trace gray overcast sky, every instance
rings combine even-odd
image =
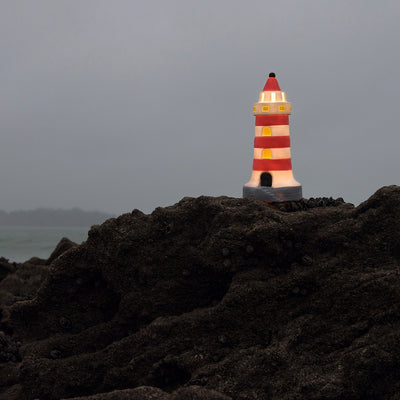
[[[396,0],[290,0],[271,1],[203,0],[113,0],[3,0],[0,4],[0,133],[0,210],[29,209],[38,207],[94,209],[116,213],[127,212],[135,208],[149,212],[156,207],[173,204],[185,196],[213,195],[241,196],[242,185],[250,179],[253,155],[254,120],[252,108],[270,72],[274,71],[293,108],[290,124],[294,176],[302,184],[304,197],[333,196],[358,204],[383,185],[399,184],[399,137],[398,120],[400,96],[400,2]]]

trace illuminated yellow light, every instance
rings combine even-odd
[[[280,105],[279,107],[279,111],[285,111],[285,105]]]
[[[270,149],[263,149],[262,152],[262,158],[265,159],[270,159],[272,158],[272,154]]]
[[[270,106],[266,105],[262,107],[262,111],[265,112],[269,112],[269,107]]]
[[[257,111],[256,110],[256,106],[253,106],[253,112]]]
[[[272,134],[271,128],[268,126],[264,127],[262,129],[262,136],[271,136]]]

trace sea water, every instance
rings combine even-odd
[[[89,227],[19,227],[0,226],[0,257],[8,258],[10,262],[23,262],[33,257],[37,257],[47,259],[63,237],[66,237],[72,241],[79,244],[87,239]]]

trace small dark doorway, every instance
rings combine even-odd
[[[260,185],[262,186],[271,187],[272,185],[272,176],[271,174],[267,172],[263,172],[260,177]]]

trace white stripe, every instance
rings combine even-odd
[[[289,129],[289,125],[273,125],[275,126],[270,126],[271,130],[271,136],[289,136],[290,134]],[[262,136],[262,130],[264,126],[256,126],[255,129],[255,136]]]
[[[276,148],[270,149],[271,151],[271,159],[284,159],[291,158],[291,154],[289,146],[288,148]],[[262,150],[264,149],[256,148],[254,150],[254,159],[262,159]]]

